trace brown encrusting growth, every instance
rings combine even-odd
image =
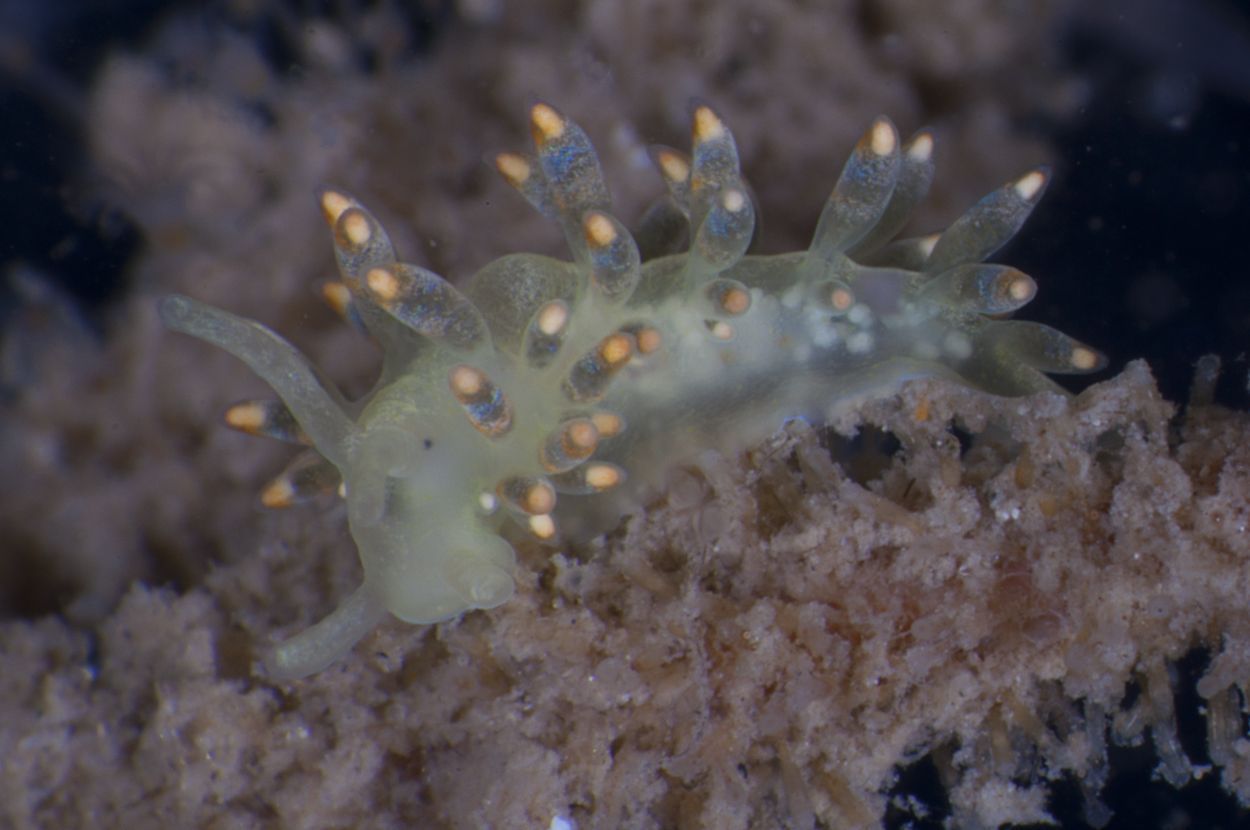
[[[556,815],[583,827],[874,826],[899,760],[937,749],[961,827],[1044,819],[1045,780],[1071,771],[1086,783],[1094,816],[1109,743],[1153,738],[1167,780],[1182,784],[1194,771],[1178,744],[1167,664],[1201,642],[1217,652],[1198,688],[1207,702],[1211,749],[1229,789],[1248,795],[1238,725],[1241,689],[1250,670],[1246,618],[1250,421],[1216,408],[1194,408],[1171,440],[1172,407],[1159,399],[1144,365],[1134,363],[1123,375],[1080,396],[1001,400],[935,383],[916,384],[833,427],[844,434],[871,424],[898,439],[894,454],[855,453],[854,464],[831,458],[829,433],[795,422],[742,459],[709,454],[699,468],[675,471],[667,494],[600,544],[551,556],[537,545],[524,551],[517,598],[501,608],[417,633],[396,623],[383,626],[346,662],[306,681],[276,688],[250,675],[249,641],[264,633],[275,603],[297,602],[286,585],[293,560],[322,561],[321,553],[270,548],[255,560],[217,569],[184,596],[136,586],[93,639],[52,620],[5,626],[4,810],[13,826],[69,826],[88,813],[108,825],[253,826],[547,826]],[[1144,689],[1130,709],[1119,708],[1130,680]],[[975,437],[961,444],[952,422]],[[301,610],[314,617],[324,598]]]

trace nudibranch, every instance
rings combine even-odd
[[[1102,368],[1100,353],[1043,324],[1005,319],[1035,296],[1035,281],[1015,268],[982,262],[1018,230],[1046,188],[1048,172],[1037,168],[989,194],[940,234],[895,239],[932,180],[934,138],[925,130],[903,143],[890,120],[877,118],[857,144],[823,209],[808,250],[778,255],[746,255],[755,230],[755,206],[740,173],[735,140],[719,116],[706,104],[694,107],[692,154],[657,147],[652,153],[669,193],[644,216],[635,237],[614,214],[596,155],[584,131],[549,104],[537,103],[529,113],[535,153],[498,155],[496,165],[505,179],[563,230],[572,260],[514,253],[486,265],[460,291],[438,275],[400,260],[380,223],[358,200],[330,188],[319,195],[342,278],[327,289],[328,300],[379,343],[383,364],[374,389],[358,401],[347,401],[295,348],[265,326],[179,295],[163,299],[160,313],[169,327],[213,343],[241,359],[272,387],[281,400],[240,403],[226,414],[229,426],[308,447],[261,496],[267,506],[285,506],[322,491],[339,491],[363,566],[363,584],[327,617],[272,649],[266,668],[278,678],[304,677],[338,659],[387,615],[423,625],[502,604],[513,594],[514,551],[502,534],[508,521],[545,540],[593,533],[634,508],[670,467],[709,447],[741,447],[764,439],[787,418],[824,419],[867,395],[887,395],[910,378],[942,377],[1002,396],[1058,389],[1045,373],[1084,373]]]

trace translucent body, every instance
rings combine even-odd
[[[649,213],[638,243],[613,216],[595,155],[582,131],[547,104],[531,110],[536,156],[501,155],[499,170],[529,201],[561,224],[573,255],[572,263],[534,255],[510,255],[487,266],[460,292],[431,272],[399,262],[381,226],[355,199],[325,190],[320,201],[333,234],[344,290],[332,295],[345,316],[362,324],[384,350],[382,376],[365,400],[348,405],[284,340],[257,324],[178,296],[163,301],[166,324],[232,351],[272,385],[287,408],[266,404],[240,410],[230,423],[255,434],[295,437],[316,450],[277,483],[276,505],[340,482],[365,573],[363,585],[325,620],[275,648],[267,666],[288,679],[317,671],[347,651],[388,612],[410,623],[431,623],[505,602],[512,594],[513,551],[498,533],[502,522],[518,521],[540,538],[593,533],[636,506],[637,496],[671,466],[711,445],[729,451],[761,440],[789,416],[820,420],[867,395],[888,393],[908,378],[939,375],[1007,396],[1054,388],[1043,372],[1092,371],[1103,362],[1098,354],[1046,326],[997,319],[1033,298],[1033,280],[1013,269],[980,263],[1019,228],[1044,189],[1045,171],[1033,171],[986,197],[940,236],[890,242],[932,178],[932,140],[922,132],[904,147],[885,118],[874,123],[856,149],[828,201],[808,251],[772,256],[745,256],[756,219],[729,131],[708,107],[694,110],[694,153],[655,152],[671,195]],[[689,249],[643,261],[639,250],[661,251],[683,226]]]

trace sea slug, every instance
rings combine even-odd
[[[482,268],[461,291],[434,273],[400,260],[381,225],[358,200],[336,189],[319,194],[343,280],[326,292],[342,313],[374,338],[384,354],[380,376],[371,393],[349,402],[291,345],[264,326],[178,295],[164,299],[160,311],[167,326],[211,342],[240,358],[273,387],[282,402],[251,402],[232,407],[226,421],[236,429],[311,446],[261,496],[272,507],[335,488],[343,497],[364,570],[363,584],[326,618],[274,648],[266,667],[277,678],[304,677],[342,656],[388,613],[410,623],[432,623],[506,602],[513,592],[514,550],[501,534],[512,521],[545,540],[591,535],[632,509],[669,468],[710,446],[737,448],[763,439],[788,418],[822,420],[869,395],[885,395],[912,377],[942,377],[1003,396],[1057,389],[1044,373],[1094,372],[1104,364],[1101,354],[1044,325],[1003,319],[1033,299],[1037,286],[1017,269],[983,262],[1019,229],[1046,188],[1048,171],[1036,168],[985,197],[939,235],[894,239],[933,178],[933,137],[924,130],[903,144],[890,120],[878,118],[858,143],[829,197],[808,250],[772,256],[746,255],[755,229],[755,206],[740,173],[734,137],[706,104],[694,107],[692,155],[660,147],[652,152],[669,194],[646,214],[635,237],[614,214],[596,155],[584,131],[550,105],[539,102],[530,112],[535,155],[500,154],[497,169],[530,203],[560,224],[573,261],[530,254],[507,255]]]

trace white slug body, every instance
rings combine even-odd
[[[709,106],[695,108],[693,155],[660,148],[654,154],[670,195],[645,216],[637,241],[613,215],[595,154],[582,130],[553,108],[540,102],[530,112],[536,155],[499,155],[499,171],[535,206],[562,224],[574,261],[525,254],[502,257],[475,274],[463,293],[433,273],[399,261],[382,227],[356,199],[331,189],[320,194],[344,281],[327,292],[342,314],[365,328],[384,351],[381,378],[364,400],[348,403],[285,341],[261,325],[176,295],[161,303],[166,324],[230,350],[273,386],[282,402],[252,402],[232,408],[226,421],[244,431],[312,445],[261,497],[278,507],[338,486],[365,571],[363,585],[327,618],[273,649],[267,668],[285,679],[313,673],[340,657],[388,613],[411,623],[431,623],[502,603],[512,596],[514,553],[499,532],[504,521],[518,521],[541,539],[593,533],[637,506],[638,495],[673,466],[707,448],[741,448],[766,437],[787,417],[821,420],[865,395],[887,394],[908,378],[940,376],[1008,396],[1055,388],[1044,372],[1094,372],[1104,361],[1095,351],[1043,325],[1000,319],[1032,299],[1035,283],[1016,269],[981,263],[1020,227],[1045,187],[1046,172],[1032,171],[986,197],[939,236],[893,240],[932,179],[932,138],[924,131],[902,145],[891,122],[878,118],[858,145],[829,198],[808,251],[772,256],[745,256],[756,223],[731,134]]]

